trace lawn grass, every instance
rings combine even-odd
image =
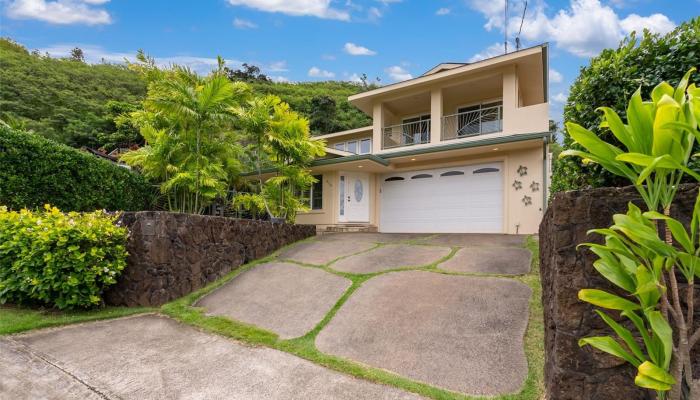
[[[42,309],[26,308],[15,306],[2,306],[0,309],[0,336],[35,329],[62,325],[120,317],[142,313],[155,311],[155,308],[146,308],[108,307],[92,310],[61,311],[50,309]]]
[[[288,340],[282,340],[274,333],[249,324],[223,317],[207,316],[202,308],[193,306],[197,300],[216,290],[242,273],[260,264],[273,261],[294,262],[277,257],[284,248],[267,257],[242,266],[203,288],[163,306],[159,309],[145,308],[108,308],[92,311],[59,312],[12,308],[0,308],[0,335],[44,327],[137,314],[156,310],[181,322],[212,333],[235,339],[250,345],[268,347],[289,353],[337,371],[373,382],[390,385],[434,399],[479,399],[484,397],[468,396],[435,387],[400,376],[391,372],[320,352],[315,345],[315,338],[330,321],[341,307],[362,284],[372,277],[394,271],[419,270],[455,275],[466,275],[437,269],[438,264],[450,259],[458,249],[453,247],[449,255],[432,264],[420,267],[399,268],[368,274],[353,274],[333,270],[329,265],[345,257],[340,257],[324,265],[312,265],[293,262],[306,268],[319,268],[351,280],[352,284],[320,322],[304,336]],[[521,276],[465,274],[475,276],[488,276],[518,280],[532,288],[529,321],[524,340],[524,346],[528,364],[528,374],[520,393],[485,398],[496,400],[539,400],[543,397],[544,335],[539,270],[538,241],[533,237],[528,237],[525,245],[533,254],[531,273]],[[373,250],[386,244],[377,245],[360,253]]]

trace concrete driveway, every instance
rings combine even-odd
[[[381,369],[440,388],[471,395],[495,395],[519,392],[528,372],[522,339],[528,322],[529,287],[508,276],[528,273],[531,254],[523,248],[524,237],[501,235],[329,234],[289,247],[272,262],[255,266],[195,303],[208,314],[238,320],[279,334],[281,341],[311,334],[318,351]],[[159,315],[146,315],[65,327],[0,338],[0,397],[17,398],[227,398],[414,399],[414,394],[347,376],[278,350],[249,347],[235,341],[206,333]]]

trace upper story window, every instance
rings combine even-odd
[[[352,140],[341,142],[334,144],[334,147],[336,150],[345,151],[355,154],[370,154],[372,151],[372,138],[364,138],[360,139]]]

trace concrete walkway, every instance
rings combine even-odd
[[[286,263],[270,263],[258,266],[242,274],[216,291],[198,301],[195,306],[206,308],[208,314],[224,316],[252,324],[277,333],[281,338],[286,339],[302,336],[320,322],[323,318],[352,283],[349,279],[335,275],[317,268],[307,267]]]
[[[216,335],[207,334],[164,317],[148,315],[71,326],[0,339],[0,398],[17,400],[24,399],[305,399],[418,399],[419,397],[391,387],[375,384],[332,371],[292,355],[272,349],[248,347]]]
[[[316,345],[323,352],[355,360],[449,390],[476,395],[493,395],[518,392],[527,374],[527,364],[522,344],[522,339],[527,325],[530,290],[528,286],[508,279],[453,276],[422,271],[390,272],[370,279],[347,301],[332,320],[317,336]]]

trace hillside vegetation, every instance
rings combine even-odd
[[[371,125],[372,121],[370,117],[352,105],[347,100],[348,96],[358,93],[364,90],[363,86],[355,83],[338,81],[290,83],[259,82],[248,82],[256,93],[275,94],[290,105],[292,109],[309,118],[312,134],[321,134],[362,127]],[[329,105],[329,99],[335,103]]]
[[[0,39],[0,117],[14,127],[34,131],[54,140],[76,147],[82,146],[97,147],[114,140],[110,136],[118,131],[113,118],[123,110],[135,106],[146,94],[146,84],[140,77],[123,66],[106,64],[90,65],[75,59],[56,59],[29,52],[22,46],[7,39]]]
[[[125,119],[118,116],[140,108],[140,102],[145,98],[146,84],[142,78],[124,65],[114,64],[88,64],[82,61],[82,52],[78,48],[70,58],[56,58],[30,51],[10,39],[0,37],[0,118],[14,128],[33,131],[46,137],[74,147],[104,148],[110,150],[117,147],[143,143],[143,139],[135,128]],[[296,111],[309,119],[312,134],[320,134],[371,125],[370,118],[347,102],[348,96],[366,89],[365,85],[347,82],[324,82],[278,83],[270,81],[262,73],[250,80],[244,71],[230,75],[231,80],[245,80],[257,94],[273,94],[278,96]]]

